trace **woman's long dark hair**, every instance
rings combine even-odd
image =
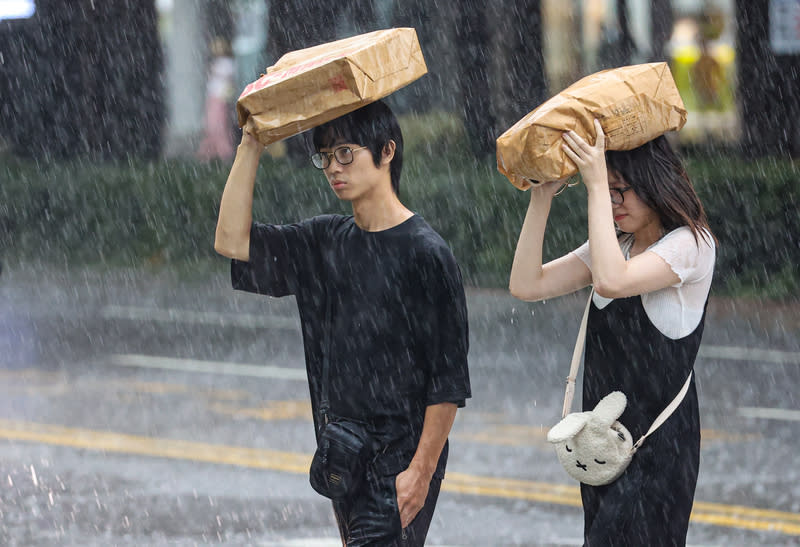
[[[688,226],[692,231],[697,242],[699,235],[707,241],[709,237],[717,241],[710,229],[704,208],[681,161],[670,145],[666,137],[663,135],[633,150],[625,151],[606,151],[607,167],[618,173],[633,189],[641,200],[657,214],[664,229],[668,232],[682,226]]]

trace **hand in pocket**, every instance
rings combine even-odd
[[[431,477],[427,477],[422,473],[411,467],[397,475],[395,482],[397,494],[397,500],[401,522],[401,526],[405,528],[409,526],[424,505],[429,489]]]

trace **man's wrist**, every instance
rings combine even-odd
[[[429,482],[432,478],[437,466],[437,462],[431,463],[425,460],[416,458],[409,463],[408,470],[412,470],[418,473]]]
[[[242,152],[250,154],[258,155],[260,156],[261,152],[266,148],[256,141],[255,143],[251,142],[250,143],[244,142],[240,143],[237,148],[237,152]]]

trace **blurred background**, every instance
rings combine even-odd
[[[683,154],[722,244],[715,292],[794,297],[800,285],[794,267],[800,260],[800,239],[797,214],[800,94],[800,7],[790,0],[515,0],[440,2],[433,0],[343,0],[323,6],[309,0],[72,0],[0,0],[0,238],[4,263],[38,260],[83,264],[197,264],[210,259],[217,202],[239,137],[234,106],[240,91],[286,52],[389,26],[416,27],[430,73],[387,99],[400,117],[409,147],[401,197],[435,226],[451,243],[470,284],[504,287],[526,200],[495,171],[494,144],[496,137],[540,103],[583,76],[604,68],[661,60],[668,60],[689,114],[685,128],[672,138]],[[302,135],[270,147],[260,174],[255,217],[281,223],[325,211],[344,211],[307,163],[308,152]],[[564,228],[547,242],[549,254],[561,253],[585,240],[585,197],[579,189],[563,195],[555,212]]]

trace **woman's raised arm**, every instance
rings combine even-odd
[[[542,260],[543,239],[553,197],[564,181],[554,181],[531,188],[530,204],[519,237],[512,266],[509,284],[509,289],[512,295],[524,301],[536,301],[573,292],[591,283],[591,272],[578,257],[570,253],[543,265]]]

